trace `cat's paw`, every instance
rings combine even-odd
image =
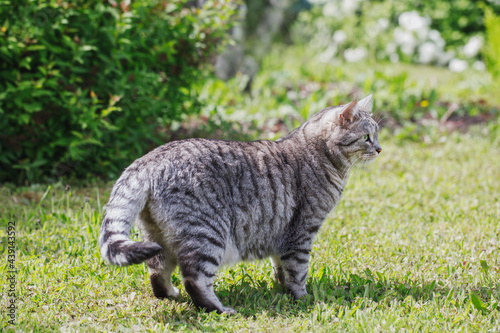
[[[237,313],[234,309],[227,307],[223,307],[223,309],[222,313],[223,313],[229,316],[237,314]]]
[[[306,298],[308,294],[306,290],[305,289],[303,290],[291,290],[291,293],[296,300],[306,299],[304,298]]]
[[[175,287],[172,287],[171,290],[168,291],[168,297],[170,297],[176,299],[179,297],[179,289]]]

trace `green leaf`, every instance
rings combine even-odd
[[[429,287],[428,291],[430,295],[431,295],[435,287],[436,281],[435,279],[429,286]]]
[[[35,45],[31,45],[26,48],[27,51],[37,51],[44,50],[47,48],[44,45],[36,44]]]
[[[71,131],[72,134],[76,137],[82,140],[84,139],[84,137],[82,133],[75,131]]]
[[[451,300],[454,294],[454,290],[455,289],[451,288],[446,299],[448,302]]]
[[[470,292],[470,298],[473,305],[477,310],[481,311],[488,312],[488,310],[481,300],[474,292]]]
[[[34,102],[36,103],[24,104],[23,106],[25,110],[29,113],[33,113],[41,110],[42,108],[42,107],[41,103]]]
[[[112,113],[112,112],[116,111],[120,111],[123,110],[119,107],[116,107],[112,106],[107,108],[101,111],[101,117],[105,117]]]
[[[489,267],[486,261],[484,260],[480,260],[480,264],[484,273],[488,274],[489,268]]]
[[[25,57],[27,58],[23,58],[19,64],[19,67],[26,68],[24,69],[31,70],[31,65],[30,65],[32,58],[30,57]]]
[[[319,297],[318,289],[317,285],[313,285],[313,293],[314,297],[316,300],[320,298]]]
[[[321,281],[322,281],[324,275],[326,270],[325,266],[323,266],[319,269],[318,274],[318,280]]]
[[[52,91],[43,89],[37,89],[32,92],[32,96],[35,97],[47,96],[51,96],[53,93]]]
[[[15,169],[22,169],[27,170],[36,168],[41,166],[47,163],[47,160],[43,159],[38,159],[33,162],[29,163],[17,164],[12,167]]]

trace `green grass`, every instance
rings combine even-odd
[[[295,302],[273,281],[269,261],[239,264],[225,269],[218,274],[215,289],[222,302],[236,309],[238,314],[232,317],[199,311],[193,305],[182,286],[178,270],[173,280],[181,289],[180,300],[157,300],[151,294],[145,264],[122,268],[105,265],[98,252],[97,239],[104,205],[108,197],[111,184],[97,184],[65,191],[64,184],[31,186],[23,188],[0,187],[0,236],[5,240],[8,221],[16,221],[17,229],[18,331],[167,331],[171,330],[240,331],[442,331],[500,331],[499,261],[498,257],[500,208],[500,145],[499,124],[492,124],[468,134],[436,134],[429,144],[405,142],[399,144],[387,131],[381,134],[382,154],[372,165],[356,171],[350,179],[341,202],[321,229],[313,248],[307,288],[312,297],[303,302]],[[5,273],[7,262],[5,246],[3,242],[0,270]],[[5,283],[2,287],[1,307],[5,308],[7,300]],[[8,318],[2,310],[0,328],[5,331]]]

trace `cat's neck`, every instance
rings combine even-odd
[[[334,146],[333,149],[329,148],[324,140],[316,136],[312,136],[303,129],[299,128],[282,138],[276,141],[291,148],[299,153],[314,159],[318,159],[325,164],[331,164],[337,175],[342,178],[347,178],[350,170],[353,166],[352,161],[342,153],[338,146]]]
[[[315,138],[311,138],[298,131],[286,137],[282,140],[278,140],[279,145],[286,151],[293,155],[298,164],[308,164],[308,169],[314,169],[314,173],[321,174],[326,178],[326,182],[318,182],[317,186],[331,188],[342,193],[344,187],[349,175],[349,173],[353,166],[352,162],[336,147],[332,150],[327,147],[326,143]],[[303,168],[298,168],[296,172],[301,172],[303,169],[305,173],[309,173]]]

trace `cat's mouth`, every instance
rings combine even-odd
[[[374,161],[375,159],[379,154],[375,152],[376,153],[366,153],[362,155],[361,162],[366,165],[367,165]]]

